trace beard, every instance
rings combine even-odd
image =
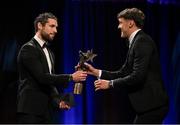
[[[52,34],[48,34],[45,32],[41,32],[41,36],[43,40],[48,41],[52,41],[53,40],[55,35],[51,36],[50,35]]]

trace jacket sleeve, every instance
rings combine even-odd
[[[120,77],[122,77],[126,76],[127,72],[128,68],[127,70],[127,66],[126,63],[127,65],[126,61],[125,63],[121,68],[120,70],[116,71],[110,71],[102,70],[101,80],[102,79],[111,80],[116,79]]]
[[[150,59],[153,51],[152,41],[147,41],[147,39],[143,37],[140,37],[136,42],[133,49],[134,53],[133,57],[130,58],[133,58],[133,63],[130,70],[131,70],[127,76],[120,78],[114,79],[113,83],[114,85],[114,87],[119,87],[123,85],[132,86],[139,85],[143,84],[146,78],[148,70],[148,67],[150,63]]]
[[[50,95],[52,100],[52,104],[53,104],[55,108],[59,108],[59,104],[61,100],[61,96],[58,91],[56,87],[55,86],[51,86],[50,88],[51,90],[51,94]]]
[[[60,74],[56,75],[56,74],[45,73],[43,67],[42,63],[40,59],[41,58],[42,58],[40,54],[39,53],[37,48],[31,45],[27,45],[23,47],[22,48],[19,54],[19,60],[21,63],[21,64],[33,78],[34,79],[40,84],[55,85],[63,85],[69,81],[69,74]]]
[[[55,86],[51,86],[51,94],[50,95],[52,99],[52,104],[53,104],[55,108],[59,108],[60,101],[64,101],[67,105],[71,106],[71,107],[75,105],[74,97],[72,93],[59,93],[56,87]]]
[[[127,60],[125,63],[122,68],[118,71],[112,72],[108,71],[104,71],[103,70],[101,79],[113,80],[113,85],[114,87],[127,86],[133,86],[138,84],[142,84],[145,79],[147,75],[148,69],[148,67],[150,60],[153,49],[153,47],[151,43],[153,41],[147,41],[147,39],[143,37],[139,37],[141,38],[137,39],[136,43],[133,48],[134,53],[133,57],[129,57],[129,58],[133,58],[133,65],[131,66],[130,67],[128,63],[127,65]]]

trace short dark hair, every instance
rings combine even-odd
[[[118,13],[117,17],[118,19],[121,18],[132,20],[134,20],[135,23],[137,27],[142,28],[144,26],[145,14],[140,10],[136,8],[128,8],[124,10],[119,13]]]
[[[44,12],[46,13],[42,13],[37,16],[34,22],[35,33],[36,31],[37,33],[38,27],[37,29],[37,25],[39,22],[44,26],[47,22],[49,18],[52,19],[58,20],[57,19],[57,17],[51,13],[49,12]]]

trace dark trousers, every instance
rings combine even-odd
[[[134,124],[162,124],[164,119],[167,114],[168,110],[168,106],[163,106],[158,108],[157,108],[147,112],[140,114],[136,115],[136,117],[134,121]]]
[[[47,116],[40,116],[31,114],[23,113],[19,113],[17,114],[18,118],[17,116],[17,122],[20,124],[39,124],[48,123],[52,123],[52,121],[51,117]]]

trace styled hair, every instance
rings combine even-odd
[[[130,20],[134,20],[135,23],[137,27],[142,28],[143,28],[144,25],[145,15],[142,11],[136,8],[128,8],[124,10],[117,14],[117,18],[120,19],[118,18],[122,18]]]
[[[35,31],[36,33],[38,29],[38,25],[37,27],[38,23],[40,23],[44,26],[47,22],[49,18],[52,19],[58,20],[57,19],[57,17],[51,13],[49,12],[44,12],[46,13],[42,13],[38,15],[34,21],[34,25]]]

